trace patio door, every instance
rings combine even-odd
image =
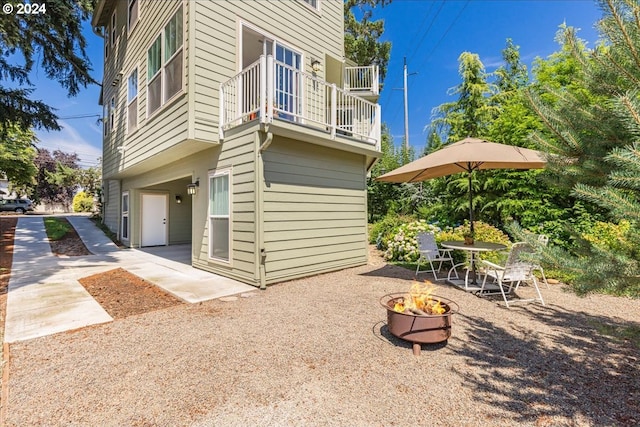
[[[302,77],[300,73],[302,66],[302,54],[290,47],[285,45],[260,29],[243,24],[242,31],[242,50],[240,70],[244,70],[259,59],[260,55],[273,56],[275,63],[275,68],[273,76],[274,94],[274,108],[279,118],[293,120],[296,116],[300,116],[302,112]],[[245,91],[250,87],[256,87],[259,79],[249,76],[241,83]],[[251,103],[255,102],[253,97],[240,94],[240,98],[244,104],[245,111],[249,111],[253,107]]]
[[[293,50],[277,42],[274,45],[274,57],[276,62],[274,96],[279,112],[283,118],[293,120],[297,115],[301,115],[302,110],[301,83],[301,77],[300,73],[301,67],[301,55]]]

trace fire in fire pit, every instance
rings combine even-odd
[[[458,312],[458,305],[452,301],[432,294],[434,286],[431,282],[425,282],[424,284],[414,283],[408,294],[396,293],[383,296],[380,301],[382,305],[387,311],[387,325],[390,332],[395,336],[413,343],[413,354],[420,355],[421,343],[439,343],[447,340],[451,334],[451,316]]]

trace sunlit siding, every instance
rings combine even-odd
[[[277,138],[263,155],[264,163],[264,243],[267,255],[266,272],[267,284],[295,277],[367,263],[366,228],[366,188],[363,156],[281,138]]]
[[[241,62],[238,56],[243,49],[239,35],[241,22],[249,24],[264,31],[279,40],[302,52],[305,66],[310,67],[311,58],[324,58],[326,53],[340,59],[343,55],[343,4],[338,1],[322,1],[320,11],[315,11],[304,2],[296,0],[286,1],[200,1],[191,3],[195,15],[192,20],[195,24],[194,74],[194,138],[205,140],[218,140],[218,90],[220,85],[240,71]]]
[[[188,49],[189,29],[187,25],[189,9],[188,3],[181,0],[166,0],[162,1],[139,1],[139,22],[129,31],[127,27],[127,2],[117,2],[118,41],[115,48],[111,48],[111,52],[105,64],[103,91],[103,103],[108,104],[114,95],[116,98],[115,128],[104,139],[103,152],[103,175],[109,177],[146,159],[186,139],[188,135],[188,78]],[[176,11],[179,5],[183,5],[184,24],[183,45],[183,90],[175,96],[151,115],[147,114],[147,52],[150,46]],[[138,72],[137,129],[133,131],[127,129],[127,78],[137,66]],[[123,73],[115,87],[111,84],[118,78],[118,73]],[[124,146],[124,150],[117,149]]]
[[[255,169],[255,132],[245,132],[226,139],[221,150],[216,150],[217,161],[206,168],[200,170],[200,185],[194,222],[193,246],[196,250],[193,266],[214,272],[249,283],[256,284],[258,274],[256,262],[255,245],[256,238],[255,233],[256,226],[255,201],[256,174]],[[218,170],[231,168],[231,244],[231,262],[227,264],[216,262],[209,259],[208,183],[207,174],[209,170]]]

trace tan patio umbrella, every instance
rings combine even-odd
[[[472,235],[474,233],[473,216],[473,205],[472,174],[474,170],[491,169],[539,169],[544,167],[546,163],[541,152],[520,147],[496,143],[480,139],[468,137],[394,170],[375,179],[379,181],[398,183],[409,182],[417,182],[467,171],[469,182],[469,195],[470,209],[469,216]]]

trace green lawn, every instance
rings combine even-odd
[[[51,241],[56,241],[62,239],[67,233],[73,229],[72,227],[66,219],[62,217],[44,217],[44,223],[47,235]]]

